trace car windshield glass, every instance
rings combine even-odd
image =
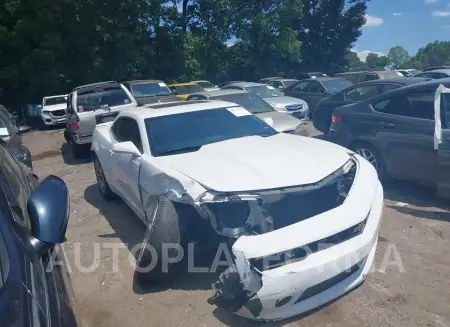
[[[298,81],[296,80],[287,80],[283,81],[283,82],[285,86],[285,88],[287,88],[291,86],[292,85]]]
[[[200,87],[205,88],[213,88],[215,87],[211,82],[207,81],[200,81],[195,83],[198,84]]]
[[[209,99],[227,101],[232,102],[237,104],[241,106],[254,114],[269,112],[271,112],[275,110],[266,102],[259,97],[251,93],[237,93],[233,94],[230,94],[214,96]]]
[[[135,98],[149,97],[156,96],[168,96],[172,94],[171,90],[163,83],[139,83],[137,84],[131,84],[130,86],[133,94]]]
[[[61,104],[66,104],[67,98],[68,97],[62,96],[61,97],[57,97],[47,98],[44,99],[44,106],[47,106]]]
[[[86,93],[78,94],[77,101],[77,108],[78,112],[83,112],[96,110],[101,108],[105,108],[123,105],[131,103],[131,101],[125,92],[122,88],[108,88],[104,89],[92,90]]]
[[[328,92],[333,93],[337,93],[346,88],[352,85],[353,85],[353,83],[345,79],[331,79],[333,80],[328,80],[322,81],[322,84],[327,88]]]
[[[202,92],[204,90],[198,85],[180,85],[182,86],[178,86],[172,87],[176,89],[178,95],[179,94],[190,94],[198,92]]]
[[[208,110],[194,111],[145,119],[145,124],[151,151],[153,156],[157,156],[173,154],[196,150],[205,145],[232,139],[255,135],[264,137],[278,134],[275,130],[263,121],[240,107],[234,107],[232,108],[223,108]]]
[[[280,91],[271,86],[254,86],[250,87],[246,87],[246,90],[261,97],[261,98],[265,98],[278,97],[283,95]]]

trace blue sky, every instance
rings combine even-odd
[[[366,24],[363,28],[363,34],[355,44],[354,49],[358,56],[364,60],[369,52],[378,52],[383,54],[387,54],[390,48],[397,45],[402,45],[412,56],[416,53],[418,49],[435,40],[442,41],[450,41],[450,0],[373,0],[368,3],[367,20]]]

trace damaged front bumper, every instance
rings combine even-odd
[[[373,261],[376,249],[383,208],[383,189],[371,164],[355,155],[358,167],[353,184],[343,203],[336,207],[293,224],[256,235],[244,234],[237,239],[232,248],[234,256],[235,264],[224,272],[213,286],[216,292],[213,302],[239,315],[255,320],[270,321],[288,318],[311,310],[330,302],[354,288],[365,280]]]

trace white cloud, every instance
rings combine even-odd
[[[394,11],[393,16],[401,16],[404,14],[402,13],[395,12]]]
[[[351,49],[351,51],[356,53],[358,57],[361,61],[365,62],[366,59],[369,54],[372,53],[376,54],[380,56],[384,56],[385,54],[381,52],[372,51],[368,50],[358,51],[355,49]]]
[[[437,17],[450,17],[450,11],[434,11],[432,14],[432,16]]]
[[[426,4],[430,4],[435,3],[439,0],[424,0],[425,5]]]
[[[366,21],[366,22],[363,27],[367,27],[378,26],[382,24],[383,23],[383,19],[378,17],[369,15],[365,15]]]

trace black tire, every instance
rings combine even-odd
[[[115,193],[111,190],[107,181],[104,174],[103,169],[100,162],[94,153],[94,167],[97,180],[97,184],[100,192],[103,198],[107,201],[113,200],[115,197]]]
[[[367,159],[365,155],[362,154],[363,150],[368,150],[373,156],[377,163],[375,166],[374,163],[369,160],[367,160],[373,164],[378,174],[378,177],[380,181],[384,181],[386,178],[386,170],[384,161],[379,151],[371,143],[362,141],[358,141],[350,145],[349,148],[353,151],[357,153],[366,159]]]
[[[71,142],[71,147],[72,153],[75,159],[83,159],[88,157],[90,153],[90,151],[89,144],[78,144],[74,142]]]
[[[64,133],[64,138],[67,143],[70,143],[70,137],[68,129],[67,128],[65,129],[63,135]]]
[[[168,264],[167,269],[163,267],[161,257],[164,243],[169,243],[176,244],[181,248],[187,243],[188,229],[188,217],[183,214],[189,210],[184,210],[187,205],[178,204],[173,202],[164,196],[160,196],[158,200],[158,205],[152,225],[151,221],[148,226],[140,249],[137,254],[137,268],[136,272],[141,281],[148,282],[165,282],[170,279],[174,264]],[[177,249],[170,248],[168,253],[171,258],[176,257]],[[153,269],[146,271],[141,270],[149,267],[153,260],[157,260]],[[155,250],[153,253],[147,247],[147,245]],[[151,220],[153,217],[149,217]],[[154,256],[156,253],[156,259]]]

